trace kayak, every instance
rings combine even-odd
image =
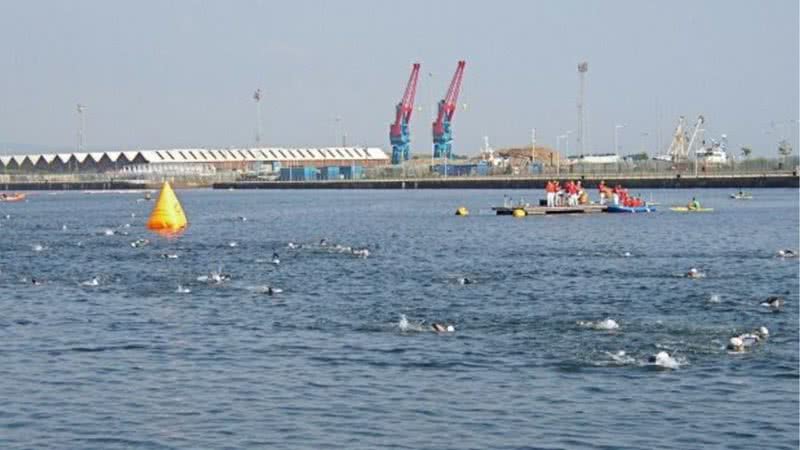
[[[650,205],[631,207],[612,205],[607,206],[607,213],[638,213],[655,212],[656,208]]]
[[[676,206],[674,207],[670,207],[670,210],[677,212],[711,212],[715,210],[712,208],[705,208],[689,209],[688,207],[682,206]]]
[[[26,199],[26,194],[22,193],[18,193],[10,194],[9,194],[4,193],[0,194],[0,202],[17,202],[22,201]]]

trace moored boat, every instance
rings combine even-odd
[[[652,205],[632,206],[632,207],[616,205],[608,205],[606,212],[610,213],[640,213],[655,212],[656,208]]]

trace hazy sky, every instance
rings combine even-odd
[[[529,144],[531,128],[536,127],[539,143],[555,146],[555,136],[576,128],[577,62],[589,61],[586,101],[589,143],[593,152],[612,151],[614,124],[626,124],[619,135],[623,153],[636,151],[663,152],[679,114],[693,121],[699,113],[706,117],[707,137],[727,133],[731,147],[752,146],[756,154],[774,156],[780,133],[788,135],[797,153],[799,78],[798,0],[587,1],[290,1],[280,2],[233,1],[2,1],[0,5],[0,151],[9,148],[75,149],[77,122],[76,103],[86,104],[86,141],[90,149],[249,145],[254,142],[257,115],[252,95],[259,86],[263,92],[263,143],[276,146],[329,146],[344,128],[350,142],[390,149],[387,132],[413,61],[423,63],[416,103],[424,108],[412,118],[412,147],[415,154],[431,152],[431,104],[444,96],[458,58],[467,61],[462,93],[454,121],[455,153],[476,153],[486,134],[494,147]],[[335,117],[342,117],[337,131]]]

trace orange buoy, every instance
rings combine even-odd
[[[164,182],[158,199],[147,223],[147,228],[152,231],[169,234],[177,234],[187,227],[187,220],[182,207],[172,188],[168,182]]]

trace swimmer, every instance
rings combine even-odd
[[[32,285],[37,286],[39,286],[43,284],[43,282],[34,278],[31,278]]]
[[[301,247],[301,245],[295,244],[296,243],[290,241],[287,245],[287,248],[292,249],[297,249]]]
[[[736,352],[744,352],[747,348],[752,347],[766,340],[769,336],[769,331],[766,327],[762,326],[750,333],[745,333],[730,338],[727,348],[729,351]]]
[[[619,324],[614,320],[610,318],[605,318],[607,319],[595,322],[589,321],[578,321],[577,324],[581,326],[587,327],[596,330],[616,330],[620,328]]]
[[[44,250],[46,248],[40,244],[36,244],[32,246],[32,250],[36,252],[40,252]]]
[[[272,256],[271,263],[275,265],[279,265],[280,263],[280,258],[277,252],[273,252]]]
[[[150,241],[147,239],[138,239],[130,243],[130,245],[134,248],[138,248],[143,247],[150,244]]]
[[[784,305],[785,301],[783,297],[779,296],[770,296],[764,301],[759,304],[762,306],[769,307],[771,310],[776,311],[780,310]]]
[[[473,284],[476,282],[475,281],[467,277],[461,277],[456,281],[461,285],[466,285]]]
[[[232,248],[238,247],[238,243],[235,241],[230,241],[228,244],[229,247]]]
[[[243,222],[247,221],[247,218],[244,216],[238,216],[238,220]]]
[[[102,234],[106,236],[111,236],[115,234],[114,230],[108,228],[103,230]]]
[[[197,277],[197,281],[211,283],[216,284],[220,284],[231,279],[231,275],[229,274],[223,273],[221,267],[217,271],[213,271],[206,275],[202,275]]]
[[[98,277],[94,277],[90,280],[88,280],[81,283],[82,286],[90,287],[94,287],[99,285],[99,282],[97,278]]]
[[[455,330],[454,326],[449,324],[447,325],[440,323],[433,323],[431,326],[433,330],[434,331],[438,333],[450,332],[454,332]]]
[[[369,257],[370,253],[368,249],[366,248],[362,248],[364,249],[353,249],[352,252],[353,255],[358,257],[365,258]]]
[[[186,288],[179,284],[177,288],[176,293],[182,294],[186,294],[191,293],[191,290],[188,288]]]
[[[166,259],[176,259],[178,258],[178,254],[173,254],[163,253],[165,254],[161,254],[161,258]]]
[[[661,351],[654,355],[653,355],[648,358],[648,362],[649,362],[659,367],[673,369],[678,367],[679,363],[671,356],[665,351]]]
[[[705,273],[701,272],[698,268],[693,267],[689,269],[689,271],[684,275],[688,278],[696,279],[705,277]]]
[[[625,257],[630,257],[633,255],[629,252],[626,252],[622,255]]]
[[[323,238],[319,241],[319,245],[322,247],[324,247],[328,245],[327,239]]]
[[[777,257],[784,258],[793,258],[798,256],[798,254],[794,251],[790,249],[782,249],[784,250],[779,250],[777,253]]]
[[[726,349],[732,352],[740,353],[745,351],[745,347],[744,342],[740,337],[731,337],[727,346]]]

